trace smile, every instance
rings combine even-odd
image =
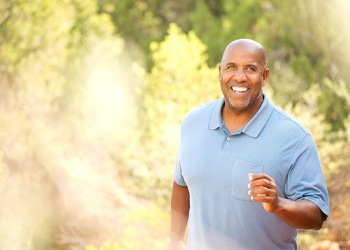
[[[238,87],[234,86],[230,88],[235,92],[241,92],[239,93],[245,92],[249,89],[245,87]]]

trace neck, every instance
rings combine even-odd
[[[231,111],[227,108],[225,108],[226,104],[223,109],[222,112],[223,121],[226,127],[229,131],[230,133],[234,133],[232,132],[236,131],[248,123],[251,118],[251,117],[246,114],[239,113],[235,113]]]
[[[223,107],[222,110],[222,115],[223,121],[226,127],[229,131],[231,133],[241,128],[249,122],[257,112],[262,104],[263,100],[261,100],[256,107],[241,111],[234,110],[234,109],[230,107],[230,105],[225,102]]]

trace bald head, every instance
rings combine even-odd
[[[255,53],[259,60],[259,62],[263,64],[263,67],[266,67],[267,63],[266,53],[264,47],[259,43],[253,40],[249,39],[239,39],[231,42],[226,48],[223,54],[222,61],[221,59],[221,64],[223,63],[225,59],[232,49],[234,49],[243,50],[251,53]]]
[[[250,114],[255,114],[260,107],[263,100],[262,88],[264,87],[270,70],[266,68],[266,59],[265,50],[263,46],[257,42],[249,39],[240,39],[232,42],[225,49],[221,63],[218,68],[219,70],[219,80],[222,92],[225,98],[225,110],[232,115],[247,115],[251,118]]]

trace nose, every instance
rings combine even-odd
[[[235,81],[239,82],[243,82],[247,80],[247,76],[245,71],[242,69],[236,69],[238,70],[234,73],[233,77]]]

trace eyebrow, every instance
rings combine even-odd
[[[249,64],[245,66],[250,67],[257,68],[260,66],[256,64]]]
[[[248,63],[248,64],[243,65],[246,67],[251,67],[258,68],[259,65],[257,64]],[[231,62],[227,62],[225,65],[225,66],[236,65],[237,65],[237,63]]]

